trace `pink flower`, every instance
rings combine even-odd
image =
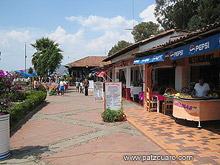
[[[7,88],[6,91],[9,92],[9,88]]]
[[[20,89],[19,93],[21,94],[22,92]]]

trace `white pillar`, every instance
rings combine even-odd
[[[175,69],[175,90],[180,91],[182,88],[182,66],[177,66]]]
[[[126,88],[130,88],[131,76],[131,67],[127,67],[126,70],[127,68],[126,75]]]

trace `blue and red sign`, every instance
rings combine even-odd
[[[165,52],[161,53],[160,53],[147,56],[139,58],[137,58],[135,59],[133,64],[139,64],[150,63],[154,62],[163,61],[165,60]]]
[[[170,60],[174,60],[187,57],[204,53],[209,52],[220,49],[220,33],[217,34],[209,37],[202,39],[198,41],[193,42],[189,44],[176,48],[169,51],[168,50],[169,57],[170,55]]]

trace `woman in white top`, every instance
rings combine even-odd
[[[206,83],[204,83],[204,79],[200,77],[199,79],[199,83],[196,83],[194,88],[194,92],[197,97],[203,97],[207,95],[210,89],[209,85]]]

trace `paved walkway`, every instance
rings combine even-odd
[[[107,165],[118,164],[143,164],[141,161],[123,161],[123,155],[167,155],[168,153],[134,128],[128,122],[112,123],[105,123],[102,121],[101,114],[103,111],[103,103],[94,102],[93,96],[85,96],[70,89],[70,91],[64,96],[48,96],[47,101],[44,106],[31,117],[10,139],[12,156],[7,160],[0,162],[0,164],[28,164],[53,164],[57,165],[82,164],[103,164]],[[144,164],[178,164],[176,161],[165,161],[161,162],[155,161],[145,161]],[[124,103],[125,109],[130,108],[141,110],[139,106],[126,102]]]
[[[216,164],[216,165],[220,164],[220,121],[216,121],[202,122],[203,129],[198,130],[197,127],[198,123],[194,122],[179,120],[177,125],[174,119],[170,116],[160,113],[152,112],[148,112],[141,107],[137,108],[126,108],[125,111],[128,118],[129,122],[133,125],[154,142],[159,145],[172,155],[193,155],[194,160],[189,162],[187,161],[180,161],[184,164]]]

